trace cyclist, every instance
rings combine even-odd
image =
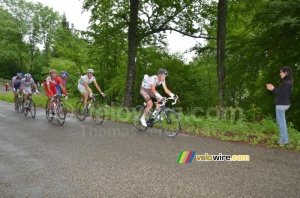
[[[163,101],[164,99],[156,90],[156,86],[162,85],[165,92],[167,94],[174,98],[178,98],[178,96],[174,94],[167,88],[165,79],[167,75],[168,77],[168,73],[166,69],[160,68],[157,75],[149,76],[145,73],[140,90],[140,92],[147,104],[147,107],[145,108],[143,116],[140,119],[142,125],[146,127],[147,125],[145,118],[145,117],[153,105],[153,103],[151,98],[156,98],[157,102],[159,103]],[[157,103],[155,111],[153,112],[153,116],[154,115],[158,112],[160,105],[158,104]]]
[[[83,98],[84,112],[85,116],[87,116],[87,111],[86,107],[88,98],[88,96],[92,97],[93,93],[91,89],[88,85],[93,82],[98,91],[102,94],[103,97],[107,96],[101,90],[101,89],[98,84],[95,77],[93,76],[94,72],[94,70],[92,69],[87,69],[87,74],[83,76],[82,75],[78,81],[78,89],[81,94],[82,94]]]
[[[52,68],[49,72],[50,76],[47,77],[44,81],[44,87],[47,97],[48,95],[49,101],[49,105],[48,103],[49,109],[49,115],[50,117],[54,117],[54,115],[52,109],[52,102],[56,102],[53,98],[54,95],[58,94],[56,87],[56,86],[58,83],[61,89],[63,94],[66,94],[66,91],[62,85],[62,83],[60,79],[57,75],[57,71],[53,69]]]
[[[17,107],[18,93],[22,93],[20,89],[21,85],[21,81],[23,77],[23,74],[19,72],[19,74],[18,72],[16,77],[15,75],[12,79],[12,85],[14,96],[15,110]]]
[[[32,94],[31,86],[35,87],[34,88],[36,93],[38,93],[39,92],[35,83],[35,81],[34,81],[29,73],[28,73],[24,75],[24,77],[21,82],[22,82],[21,89],[22,89],[24,94],[23,97],[23,101],[25,104],[24,108],[27,108],[28,106],[27,100],[28,98],[28,94]]]
[[[66,91],[66,87],[67,79],[69,75],[67,72],[63,71],[64,72],[61,72],[60,80],[61,80],[62,85]],[[59,84],[57,84],[56,87],[58,94],[62,94],[62,92]]]

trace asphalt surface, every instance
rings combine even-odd
[[[139,197],[299,197],[300,167],[300,153],[271,148],[256,147],[245,144],[227,142],[184,135],[180,135],[174,138],[167,138],[158,130],[153,128],[147,132],[138,132],[133,125],[106,121],[101,125],[95,125],[90,119],[83,122],[78,121],[74,115],[69,115],[64,126],[59,126],[56,120],[47,122],[43,109],[38,109],[36,118],[26,117],[22,114],[15,112],[11,103],[0,101],[0,197]],[[194,159],[191,164],[176,163],[180,151],[196,151],[196,155],[203,155],[207,153],[211,155],[250,155],[250,161],[242,162],[225,161],[221,162],[213,161],[198,161]]]

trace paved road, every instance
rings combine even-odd
[[[92,121],[78,122],[74,116],[69,116],[64,126],[59,126],[55,119],[51,124],[46,120],[43,110],[39,109],[35,120],[12,110],[13,104],[0,101],[0,197],[139,197],[299,197],[300,169],[300,153],[270,148],[254,147],[250,145],[220,141],[183,135],[170,139],[163,136],[158,130],[152,129],[148,132],[142,133],[135,130],[132,125],[106,121],[100,126],[94,125]],[[243,154],[251,157],[249,162],[201,162],[194,159],[191,164],[176,164],[179,153],[184,150],[189,151],[196,151],[196,155],[211,154],[236,155]]]

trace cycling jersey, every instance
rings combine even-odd
[[[87,75],[83,75],[85,76],[81,76],[81,77],[78,81],[78,89],[81,94],[83,93],[87,93],[88,92],[92,93],[92,91],[89,87],[89,90],[87,91],[84,85],[84,83],[85,81],[88,85],[93,82],[96,82],[96,79],[93,75],[90,80]]]
[[[26,78],[23,78],[21,81],[21,82],[24,86],[24,90],[28,93],[32,93],[31,89],[31,85],[36,83],[34,81],[31,77],[29,81],[26,81]]]
[[[56,84],[56,87],[58,94],[62,94],[61,88],[59,84]],[[63,87],[66,87],[66,79],[64,79],[61,77],[59,77],[61,81]]]
[[[142,80],[142,85],[140,85],[146,89],[151,89],[151,84],[154,84],[155,86],[156,87],[162,84],[162,85],[166,85],[166,82],[165,81],[159,82],[158,83],[157,77],[158,79],[157,75],[149,76],[146,74],[144,77],[143,82]]]
[[[87,75],[83,75],[85,76],[80,76],[82,77],[78,80],[78,84],[83,85],[84,85],[84,81],[85,82],[88,84],[89,84],[96,81],[96,79],[93,75],[90,80]]]
[[[18,76],[16,76],[12,78],[12,82],[14,85],[14,87],[16,90],[20,88],[21,84],[21,82],[22,78],[18,78]]]
[[[51,91],[49,91],[49,89],[44,86],[45,88],[46,93],[48,96],[52,96],[54,93],[54,95],[58,93],[57,92],[56,85],[59,84],[57,85],[61,84],[61,81],[59,77],[55,77],[55,79],[52,79],[51,76],[48,76],[45,80],[44,84],[45,83],[48,87],[49,86]]]

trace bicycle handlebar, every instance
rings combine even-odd
[[[68,94],[57,94],[53,95],[53,98],[58,98],[65,97],[65,99],[68,99]]]
[[[172,102],[172,105],[175,105],[177,102],[178,98],[169,97],[165,98],[164,102],[163,100],[161,106],[164,106],[168,100],[174,100],[174,102]]]

